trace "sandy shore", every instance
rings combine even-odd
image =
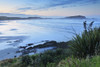
[[[18,45],[23,42],[23,40],[27,37],[23,36],[0,36],[0,60],[12,58],[14,58],[14,56],[19,56],[19,54],[16,54],[16,51],[18,51]]]
[[[14,58],[14,56],[19,56],[21,54],[16,54],[16,51],[19,49],[17,48],[6,48],[8,49],[1,50],[0,53],[0,60],[9,59],[10,58]]]

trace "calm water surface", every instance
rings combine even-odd
[[[42,20],[36,19],[38,20],[18,20],[0,21],[0,50],[12,47],[14,48],[14,47],[22,45],[25,45],[29,43],[38,43],[42,41],[49,40],[54,40],[59,42],[62,41],[66,41],[71,40],[74,35],[74,33],[80,34],[78,33],[80,33],[84,30],[83,27],[83,21],[86,21],[84,20],[80,20],[64,19],[40,19]],[[100,20],[94,20],[95,22],[93,26],[100,27]],[[93,22],[93,19],[87,19],[87,23],[89,24],[92,20]]]

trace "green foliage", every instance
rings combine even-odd
[[[31,58],[28,54],[27,56],[22,56],[21,61],[22,64],[26,64],[27,65],[31,64],[32,60],[31,62]]]
[[[57,64],[55,63],[47,63],[46,67],[57,67]]]
[[[63,49],[56,49],[58,50],[48,51],[44,52],[46,53],[40,54],[39,59],[40,57],[40,62],[45,66],[49,63],[54,63],[52,62],[58,63],[58,62],[66,57],[67,57],[67,55],[64,51]]]
[[[16,63],[17,61],[17,59],[15,58],[13,59],[8,59],[1,61],[0,62],[0,67],[7,67],[11,66],[11,65]]]
[[[93,28],[95,29],[85,30],[81,35],[77,35],[76,33],[76,37],[74,37],[70,45],[72,46],[70,47],[72,51],[75,56],[79,57],[83,58],[82,57],[86,58],[87,56],[91,56],[90,57],[97,54],[97,56],[100,52],[100,28]]]
[[[9,60],[7,60],[0,62],[0,67],[99,67],[100,66],[100,56],[94,56],[92,58],[87,57],[86,59],[78,59],[74,57],[67,57],[67,58],[65,58],[65,60],[62,60],[59,63],[51,62],[51,63],[48,62],[45,66],[43,64],[39,64],[39,63],[34,65],[27,65],[18,61],[15,62],[15,60],[14,59],[10,59],[11,61],[10,63]],[[17,60],[20,60],[20,58],[17,58]],[[12,62],[14,62],[12,63]],[[32,56],[31,56],[32,57]],[[41,63],[41,62],[40,62]]]
[[[63,60],[60,62],[59,63],[56,67],[99,67],[100,65],[100,56],[95,56],[92,58],[88,58],[79,60],[79,59],[72,57],[67,58],[64,60]]]

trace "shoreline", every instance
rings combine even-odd
[[[27,37],[23,36],[0,36],[0,60],[6,59],[9,58],[13,58],[14,57],[17,50],[18,50],[17,46],[21,43],[23,42],[23,40]]]
[[[34,55],[34,54],[39,54],[44,52],[48,50],[55,50],[56,48],[63,48],[64,49],[64,48],[68,48],[68,45],[67,45],[69,43],[69,41],[68,42],[56,42],[56,41],[48,41],[48,42],[45,42],[37,45],[35,45],[34,44],[30,46],[27,46],[28,48],[25,49],[26,52],[24,52],[24,53],[26,53],[26,55]],[[1,55],[0,55],[0,60],[11,59],[12,58],[18,57],[21,56],[23,54],[23,48],[18,48],[18,47],[17,48],[8,48],[3,50],[0,50],[0,53]],[[28,43],[27,45],[29,45]],[[35,52],[34,52],[35,49]],[[61,45],[61,44],[63,44]],[[64,45],[62,46],[62,45]],[[20,47],[22,47],[20,46]],[[26,46],[26,45],[25,45]]]

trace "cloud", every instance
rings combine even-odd
[[[30,7],[27,7],[23,8],[19,8],[19,10],[28,10],[33,8]]]
[[[73,5],[75,5],[72,7],[83,5],[90,4],[94,4],[100,2],[99,0],[28,0],[28,3],[25,3],[29,6],[27,7],[25,6],[21,8],[19,8],[17,9],[23,11],[32,10],[36,10],[47,9],[55,7],[65,7],[63,8],[69,7]]]
[[[22,8],[18,8],[18,10],[24,11],[29,10],[33,9],[31,8],[33,7],[26,7]]]

